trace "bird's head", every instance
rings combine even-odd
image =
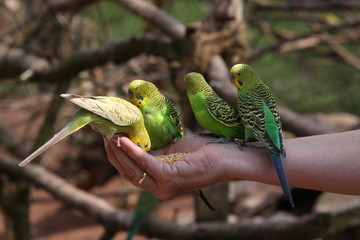
[[[230,73],[230,80],[232,84],[234,84],[237,89],[240,90],[247,88],[250,88],[259,78],[257,74],[254,69],[250,66],[245,64],[236,64],[231,68]]]
[[[187,76],[184,77],[184,81],[187,92],[190,93],[194,94],[198,92],[199,91],[206,89],[204,88],[209,88],[209,87],[206,81],[203,76],[199,73],[195,72],[191,72],[185,75]]]
[[[134,80],[129,84],[128,89],[128,96],[130,101],[135,105],[139,107],[146,103],[146,101],[150,94],[154,93],[152,92],[157,92],[158,90],[156,86],[150,82],[143,80]]]

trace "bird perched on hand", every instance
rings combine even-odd
[[[184,133],[181,125],[180,118],[181,114],[175,107],[175,105],[163,95],[153,83],[143,80],[133,80],[128,87],[128,96],[130,101],[140,109],[144,117],[145,126],[149,134],[151,141],[152,150],[155,150],[164,147],[177,139],[182,137]],[[142,191],[138,200],[132,219],[132,223],[128,235],[127,240],[130,240],[134,234],[138,231],[140,225],[144,220],[147,217],[154,211],[156,206],[153,204],[148,205],[144,202],[156,202],[157,197],[147,191]],[[199,196],[210,209],[214,210],[214,209],[200,190],[197,191]]]
[[[276,107],[276,103],[271,91],[263,82],[257,73],[251,66],[244,64],[237,64],[232,67],[230,71],[230,81],[234,84],[238,91],[237,107],[241,121],[245,127],[245,132],[246,138],[250,137],[254,137],[259,141],[265,145],[273,162],[281,183],[285,196],[293,208],[294,204],[293,200],[284,169],[283,160],[286,154],[284,147],[280,116]]]
[[[176,109],[174,104],[163,95],[153,83],[142,80],[133,80],[128,87],[128,96],[131,102],[139,108],[144,117],[145,126],[149,134],[151,141],[151,149],[155,150],[163,147],[183,136],[183,130],[180,121],[180,112]]]
[[[201,74],[194,72],[187,74],[184,79],[185,86],[186,86],[188,98],[197,121],[203,128],[216,135],[223,138],[221,139],[209,141],[212,142],[226,142],[235,139],[244,139],[244,127],[237,113],[228,103],[218,96],[214,90],[209,85]]]
[[[129,137],[129,139],[145,151],[149,151],[151,147],[150,139],[145,127],[143,116],[139,109],[128,101],[116,97],[94,96],[89,97],[72,94],[61,94],[61,96],[81,107],[81,108],[72,118],[68,124],[43,145],[20,163],[19,166],[23,166],[41,154],[49,148],[67,136],[77,131],[88,124],[95,130],[105,135],[112,136],[116,134],[124,134]]]
[[[142,80],[134,80],[129,84],[128,91],[129,99],[134,105],[138,106],[144,117],[145,126],[150,136],[152,149],[155,150],[163,147],[177,139],[183,137],[183,132],[180,120],[181,113],[176,109],[174,104],[163,95],[153,83]],[[199,196],[208,207],[213,210],[214,210],[200,189],[197,192]]]

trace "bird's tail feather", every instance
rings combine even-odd
[[[287,181],[287,180],[283,164],[283,157],[275,155],[271,153],[270,152],[270,156],[272,160],[275,167],[277,173],[279,177],[284,194],[286,198],[289,202],[292,208],[293,206],[294,208],[294,202],[292,197],[291,190]]]
[[[25,165],[44,152],[67,136],[75,132],[86,125],[91,121],[91,118],[86,116],[80,116],[80,114],[75,114],[75,115],[69,123],[49,140],[39,148],[21,162],[19,164],[20,168],[21,167]]]
[[[204,203],[205,203],[207,207],[213,211],[215,211],[215,209],[208,200],[200,189],[196,191],[198,195]]]

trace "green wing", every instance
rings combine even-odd
[[[169,114],[173,120],[176,128],[180,135],[181,136],[183,136],[184,133],[183,132],[182,126],[180,121],[181,113],[177,110],[175,106],[170,100],[166,99],[165,98],[165,103],[167,107]]]
[[[280,120],[277,120],[279,115],[276,109],[275,102],[274,100],[270,99],[272,96],[269,97],[269,99],[265,99],[256,92],[250,91],[239,93],[238,98],[238,108],[241,119],[245,127],[250,130],[255,137],[266,146],[269,151],[277,155],[284,155],[283,138],[281,132]],[[270,102],[271,106],[268,106]]]
[[[206,94],[205,102],[206,108],[207,106],[208,111],[212,117],[223,124],[223,125],[234,128],[238,128],[242,131],[241,120],[239,116],[235,111],[233,108],[231,108],[229,104],[221,98],[214,92],[211,94]]]

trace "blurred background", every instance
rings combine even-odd
[[[64,126],[78,108],[72,104],[64,101],[58,95],[67,92],[84,95],[100,95],[117,96],[127,99],[127,86],[133,79],[144,79],[155,83],[164,95],[173,101],[182,112],[182,121],[187,134],[203,131],[197,124],[187,101],[183,80],[186,73],[193,71],[202,73],[218,93],[231,104],[235,103],[236,91],[229,81],[228,72],[232,65],[242,62],[252,65],[273,92],[278,103],[286,138],[360,129],[360,1],[305,0],[301,1],[285,0],[112,0],[1,0],[0,5],[0,207],[0,239],[124,239],[130,223],[130,218],[140,191],[126,182],[107,161],[101,136],[89,128],[85,128],[61,142],[42,155],[38,162],[43,168],[38,171],[17,168],[17,163]],[[360,239],[360,197],[340,195],[300,189],[294,189],[295,209],[288,209],[279,187],[244,181],[215,184],[204,190],[218,210],[213,214],[189,193],[161,203],[155,212],[153,221],[147,222],[135,239],[176,239],[202,239],[199,221],[209,234],[216,230],[225,239],[294,239]],[[191,224],[193,229],[183,229],[184,224]],[[209,227],[209,222],[215,222],[217,227]]]

